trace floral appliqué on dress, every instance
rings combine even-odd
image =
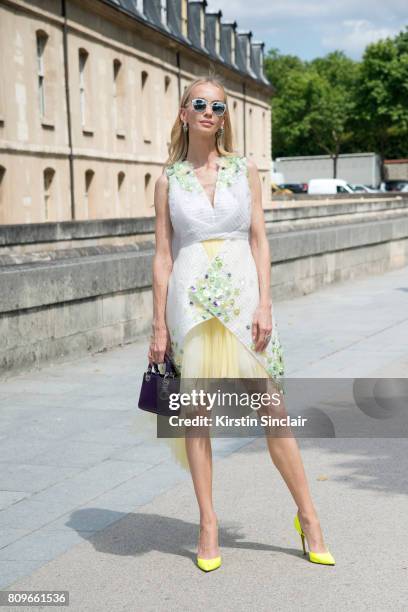
[[[239,287],[234,286],[232,280],[232,274],[224,269],[224,263],[218,254],[212,261],[205,276],[199,280],[195,285],[191,285],[188,291],[188,295],[190,300],[190,305],[198,308],[200,312],[203,310],[211,313],[220,318],[225,322],[228,322],[232,316],[238,316],[240,313],[240,309],[235,303],[235,296],[239,295],[240,291]],[[206,314],[201,314],[202,318],[207,319]]]
[[[285,366],[284,362],[283,349],[279,339],[280,338],[272,337],[270,341],[272,348],[272,356],[268,355],[268,353],[266,349],[258,354],[263,358],[265,368],[269,374],[273,377],[278,376],[283,376],[285,372]],[[253,341],[250,347],[253,350],[255,350],[255,344]]]
[[[221,157],[215,161],[220,166],[219,175],[217,179],[218,186],[229,187],[236,179],[240,172],[248,172],[247,164],[245,158],[235,155]],[[179,160],[167,168],[167,176],[175,176],[178,181],[183,188],[189,191],[202,190],[202,186],[195,176],[194,168],[191,162],[187,160]]]

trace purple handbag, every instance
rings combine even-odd
[[[180,380],[180,376],[176,369],[172,360],[166,353],[165,356],[165,373],[161,374],[156,363],[149,363],[148,367],[143,377],[138,404],[140,409],[164,416],[171,416],[179,414],[181,408],[173,409],[169,408],[169,395],[172,393],[179,393]]]

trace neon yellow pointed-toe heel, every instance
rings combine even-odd
[[[197,556],[197,564],[199,568],[206,572],[212,571],[220,567],[221,565],[221,556],[219,556],[212,558],[208,559],[202,558]]]
[[[309,560],[315,563],[327,565],[335,565],[335,560],[329,551],[319,553],[317,552],[309,551]],[[294,525],[297,531],[301,537],[304,555],[306,555],[305,540],[305,535],[301,526],[297,513],[294,519]]]
[[[207,572],[213,571],[221,566],[221,556],[217,556],[212,558],[202,558],[198,554],[196,558],[198,567],[204,571]]]

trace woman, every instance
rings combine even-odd
[[[151,342],[148,355],[149,363],[163,363],[165,353],[171,356],[183,379],[228,377],[269,378],[282,394],[283,357],[270,296],[270,255],[263,214],[260,179],[255,163],[233,152],[230,120],[225,89],[219,78],[203,77],[195,80],[184,90],[178,116],[172,129],[169,158],[155,186],[156,248],[153,264],[153,285],[154,309]],[[197,565],[208,572],[220,566],[217,517],[212,502],[212,461],[210,436],[192,437],[172,439],[179,462],[190,469],[200,512],[200,526]],[[310,561],[334,566],[334,559],[325,546],[317,514],[313,504],[296,440],[293,436],[286,437],[267,436],[268,447],[272,460],[284,479],[298,507],[294,525],[301,536],[305,555],[304,537],[308,541]]]

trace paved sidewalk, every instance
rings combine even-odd
[[[264,439],[215,439],[214,499],[220,523],[220,541],[224,563],[221,569],[206,576],[194,564],[198,530],[198,512],[190,476],[175,464],[164,441],[157,441],[136,406],[140,381],[146,362],[146,341],[9,379],[0,386],[0,588],[17,589],[70,590],[70,609],[84,611],[177,610],[210,608],[214,610],[315,610],[317,605],[338,610],[406,610],[408,567],[408,538],[403,517],[408,516],[407,439],[319,438],[298,440],[327,544],[338,562],[334,568],[312,564],[303,558],[300,539],[293,526],[294,501],[268,455]],[[298,299],[274,304],[289,377],[408,377],[408,267],[385,274],[334,285]]]

